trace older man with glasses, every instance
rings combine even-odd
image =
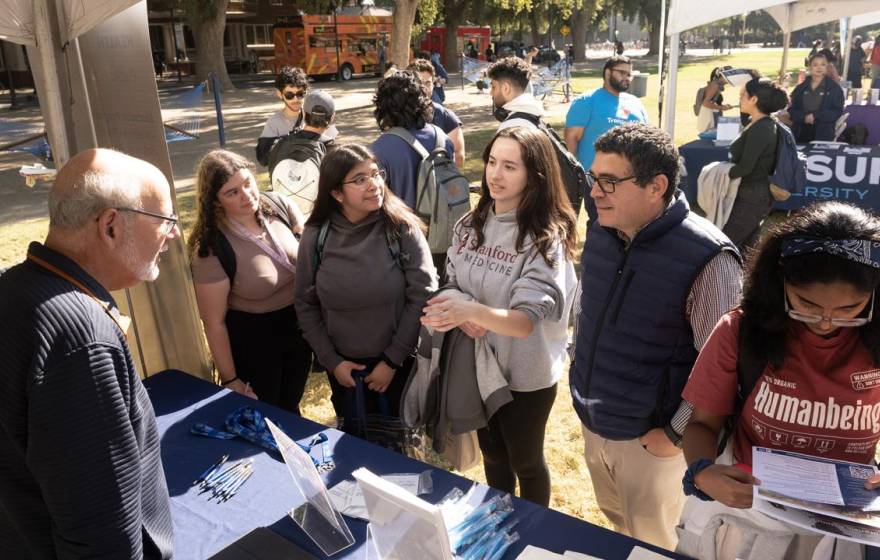
[[[601,135],[614,127],[631,122],[648,122],[646,111],[640,100],[636,97],[626,92],[630,86],[632,70],[632,63],[628,57],[615,55],[606,61],[603,70],[603,86],[578,97],[573,101],[567,114],[564,134],[564,138],[569,151],[576,154],[584,169],[590,169],[595,155],[594,144]],[[595,205],[589,196],[584,196],[585,206],[592,227],[597,218]]]
[[[38,557],[171,558],[172,530],[167,489],[161,463],[158,433],[152,405],[133,365],[126,340],[128,321],[119,311],[110,292],[157,279],[159,258],[178,233],[168,181],[155,166],[117,152],[100,149],[78,153],[60,170],[49,195],[49,233],[44,243],[30,243],[26,260],[0,276],[0,427],[0,558]]]
[[[691,212],[678,184],[678,152],[668,135],[650,125],[638,123],[616,127],[597,138],[590,175],[599,224],[591,228],[582,255],[582,295],[570,381],[574,407],[583,424],[585,455],[598,505],[618,531],[672,550],[676,543],[674,529],[685,501],[680,481],[687,468],[679,445],[692,409],[680,397],[698,353],[720,317],[739,303],[742,287],[741,258],[735,246],[713,224]]]

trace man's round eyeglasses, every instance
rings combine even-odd
[[[292,100],[295,98],[303,99],[306,95],[305,91],[292,92],[288,91],[283,93],[283,95],[286,100]]]
[[[381,169],[369,175],[365,174],[360,174],[353,179],[348,181],[343,181],[343,184],[354,184],[357,188],[364,189],[366,188],[370,181],[375,182],[384,182],[387,176],[386,171]]]
[[[164,235],[168,235],[178,223],[178,216],[173,214],[168,216],[144,210],[125,207],[116,207],[115,210],[136,213],[164,220],[163,229],[164,227]]]
[[[614,193],[618,184],[635,179],[635,175],[623,178],[598,177],[590,171],[587,174],[590,184],[598,184],[601,191],[605,194],[610,194]]]

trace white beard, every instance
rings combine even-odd
[[[133,236],[127,236],[122,246],[123,255],[122,256],[125,266],[134,273],[137,278],[141,281],[153,282],[157,279],[160,272],[158,263],[161,250],[151,259],[147,262],[139,262]]]

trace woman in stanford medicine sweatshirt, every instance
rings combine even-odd
[[[447,259],[447,290],[428,301],[421,323],[444,332],[459,327],[472,338],[485,337],[509,383],[514,400],[500,408],[478,434],[488,484],[512,494],[519,479],[521,497],[545,506],[550,504],[550,477],[542,452],[545,429],[565,361],[568,318],[577,282],[572,261],[577,239],[575,219],[559,173],[552,145],[544,133],[531,127],[511,127],[499,131],[482,154],[485,164],[481,197],[476,209],[459,221]]]
[[[300,241],[295,304],[301,327],[319,362],[328,372],[334,408],[338,417],[345,417],[355,383],[353,376],[365,376],[367,412],[375,411],[377,393],[386,393],[393,416],[398,414],[400,397],[415,353],[420,327],[419,316],[426,301],[436,288],[436,273],[420,221],[389,188],[372,152],[360,144],[347,144],[333,150],[322,160],[317,199]]]

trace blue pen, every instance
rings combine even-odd
[[[232,498],[246,481],[252,476],[254,471],[251,469],[223,499],[222,501],[226,501]]]
[[[216,481],[213,487],[213,495],[215,496],[230,485],[241,476],[251,463],[239,464],[233,472],[221,480]]]
[[[225,454],[216,462],[210,467],[203,472],[193,483],[194,486],[202,482],[212,474],[224,464],[227,460],[229,456],[228,454]]]

